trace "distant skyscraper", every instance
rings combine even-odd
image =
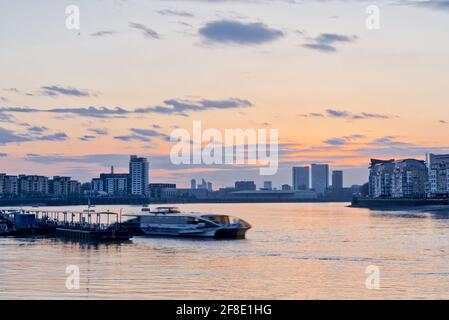
[[[200,184],[198,184],[198,189],[203,189],[207,190],[208,188],[207,182],[206,182],[204,178],[203,177]]]
[[[196,189],[196,179],[191,179],[191,189]]]
[[[272,181],[264,181],[264,185],[263,189],[266,190],[272,190]]]
[[[235,184],[235,190],[238,191],[249,191],[256,190],[257,188],[255,183],[253,182],[255,181],[236,181]]]
[[[343,189],[343,171],[337,170],[333,171],[332,172],[332,189],[334,190],[338,190]]]
[[[329,184],[329,165],[327,164],[312,164],[311,168],[312,174],[312,188],[318,193],[324,193],[328,190]]]
[[[211,182],[207,182],[207,190],[210,192],[214,191],[213,190],[213,184]]]
[[[130,182],[131,185],[130,190],[132,195],[148,195],[149,173],[149,164],[147,159],[139,157],[132,155],[130,158],[129,166]]]
[[[293,167],[292,174],[292,181],[293,189],[296,190],[307,190],[310,188],[309,179],[309,168],[310,167],[307,166],[303,167]]]

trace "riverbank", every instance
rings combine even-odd
[[[384,209],[401,208],[427,207],[440,206],[449,206],[449,199],[381,199],[359,198],[354,198],[351,203],[351,207],[364,208],[369,208],[376,209],[380,208]]]
[[[324,199],[259,199],[255,200],[247,199],[172,199],[165,201],[159,199],[137,198],[91,198],[90,200],[86,198],[74,198],[72,199],[0,199],[0,207],[5,207],[34,206],[38,207],[43,206],[47,207],[52,206],[66,206],[83,205],[87,206],[90,202],[90,205],[147,205],[154,204],[158,205],[169,204],[186,204],[215,203],[219,204],[232,203],[346,203],[351,201],[346,200]]]

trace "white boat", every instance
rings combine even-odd
[[[141,235],[160,236],[196,237],[217,238],[240,239],[245,238],[246,231],[250,229],[251,225],[244,220],[221,214],[189,213],[182,213],[177,207],[158,207],[154,212],[145,207],[142,212],[138,214],[129,214],[123,215],[133,217],[124,223],[127,228],[134,234]]]

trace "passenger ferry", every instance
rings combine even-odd
[[[177,207],[158,207],[154,212],[145,206],[140,214],[129,214],[123,215],[133,217],[123,224],[133,233],[138,235],[161,236],[195,237],[216,238],[241,239],[245,238],[246,231],[250,229],[251,225],[244,220],[226,215],[218,214],[190,213],[182,213]]]

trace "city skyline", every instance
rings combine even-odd
[[[44,175],[34,171],[30,174],[12,174],[8,172],[0,172],[0,175],[20,177],[55,178],[74,178],[82,184],[89,183],[94,184],[103,179],[108,179],[110,175],[116,179],[131,179],[138,180],[137,184],[140,185],[138,191],[133,191],[133,185],[127,186],[123,185],[130,194],[145,194],[145,186],[154,183],[166,183],[166,181],[160,180],[153,181],[151,178],[150,169],[151,162],[148,158],[135,155],[128,155],[128,172],[117,172],[114,165],[109,166],[109,172],[98,172],[86,180],[82,180],[75,176]],[[273,183],[273,181],[265,179],[259,185],[260,189],[280,189],[286,184],[294,190],[307,190],[311,188],[313,176],[309,172],[313,166],[326,166],[328,171],[327,183],[327,187],[332,187],[331,178],[333,178],[333,174],[337,172],[341,173],[341,182],[343,182],[343,175],[344,171],[340,170],[329,170],[329,164],[311,164],[311,166],[297,167],[291,167],[292,175],[291,180],[283,181],[278,185]],[[202,177],[192,177],[188,182],[182,182],[177,184],[184,187],[189,184],[191,189],[204,188],[208,189],[207,186],[212,181],[207,181]],[[302,169],[306,169],[306,174],[307,184],[301,185],[295,188],[295,172],[297,168]],[[236,182],[249,182],[254,183],[257,187],[256,179],[245,180],[237,179],[232,184]],[[136,164],[142,166],[137,173],[133,173]],[[115,189],[121,189],[116,184]],[[201,184],[196,180],[202,180]],[[219,187],[230,187],[228,185]],[[93,190],[99,187],[92,187]],[[266,187],[268,183],[271,187]],[[98,174],[101,178],[97,178]]]
[[[67,3],[15,1],[1,1],[0,20],[0,40],[3,45],[0,54],[0,163],[1,171],[16,175],[38,172],[43,175],[73,176],[82,181],[88,181],[100,171],[107,172],[111,164],[118,171],[125,171],[129,153],[149,157],[152,180],[188,186],[191,177],[203,177],[218,187],[231,185],[237,179],[255,180],[259,186],[268,180],[279,186],[287,181],[291,184],[291,167],[327,162],[334,170],[345,170],[345,186],[367,182],[369,158],[416,158],[424,160],[426,152],[448,153],[449,112],[447,108],[449,84],[441,81],[449,71],[446,31],[449,25],[447,8],[432,6],[433,0],[419,6],[413,1],[379,1],[381,24],[380,30],[368,30],[365,25],[367,3],[351,1],[301,2],[248,1],[208,3],[197,1],[155,1],[150,3],[119,1],[109,4],[86,1],[70,1],[80,8],[81,25],[79,30],[68,30],[65,25]],[[198,165],[175,166],[170,163],[169,154],[171,145],[167,138],[175,127],[191,129],[193,120],[201,120],[206,128],[275,128],[279,129],[279,172],[273,177],[258,176],[256,166]]]

